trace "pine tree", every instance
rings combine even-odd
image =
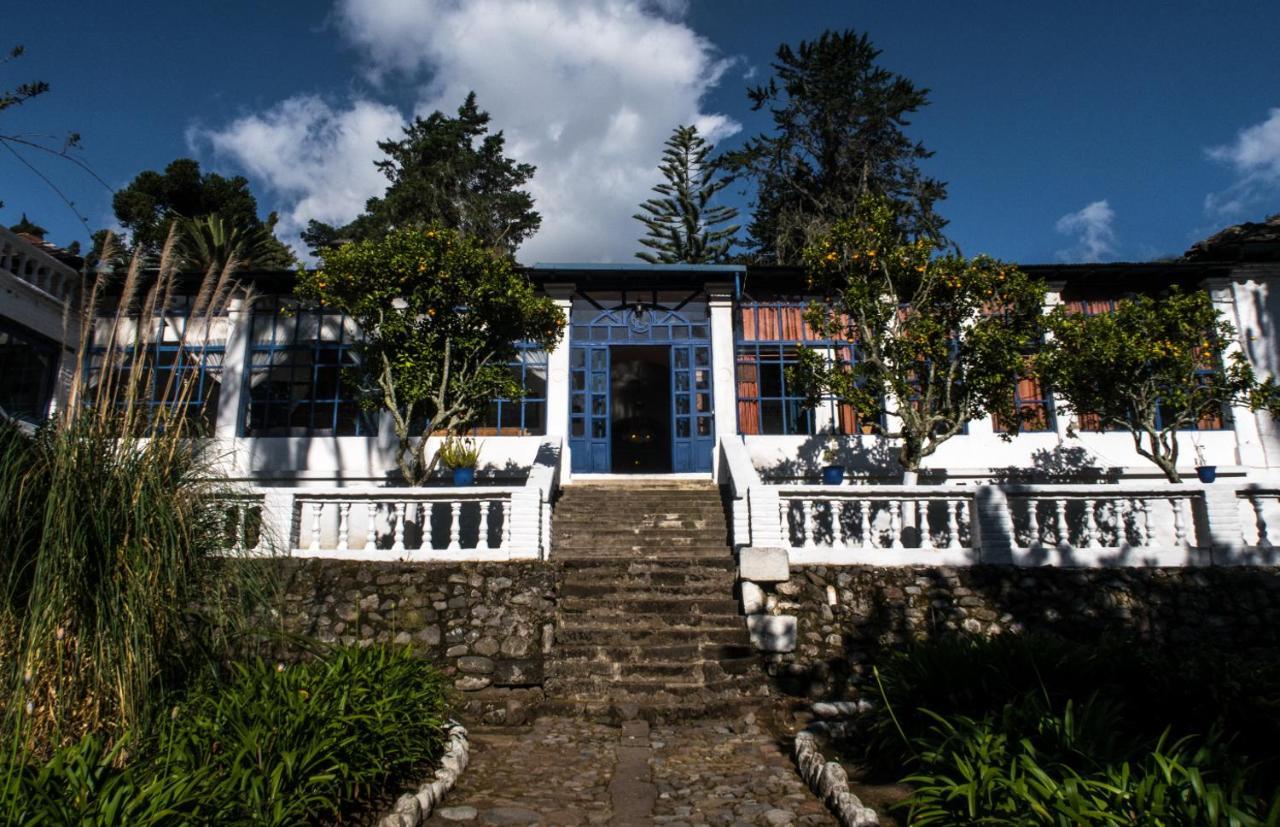
[[[716,179],[716,167],[707,158],[714,147],[700,136],[696,126],[678,126],[667,141],[660,170],[667,181],[652,188],[659,195],[640,204],[642,212],[633,216],[645,225],[648,234],[639,242],[652,250],[635,253],[638,258],[653,264],[687,263],[698,264],[724,262],[740,225],[715,228],[737,217],[737,209],[724,206],[708,206],[715,195],[730,182],[726,179]]]

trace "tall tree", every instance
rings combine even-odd
[[[240,262],[243,266],[264,269],[293,267],[294,257],[289,249],[272,234],[277,217],[272,212],[265,221],[259,217],[257,201],[249,188],[249,182],[242,176],[227,178],[215,173],[202,173],[198,161],[183,158],[172,161],[162,172],[143,170],[128,186],[116,192],[112,203],[117,220],[129,231],[133,242],[147,252],[156,253],[162,248],[173,220],[184,219],[192,220],[217,214],[220,222],[246,236],[265,234],[264,243],[257,248],[254,258]]]
[[[636,257],[650,263],[680,263],[701,264],[725,261],[739,226],[715,227],[735,219],[739,211],[727,206],[710,206],[710,202],[730,181],[726,178],[716,178],[716,169],[708,159],[713,147],[699,133],[696,126],[677,126],[667,141],[659,169],[667,182],[652,187],[658,197],[648,199],[639,206],[643,212],[632,216],[646,226],[647,234],[639,243],[651,250],[636,252]]]
[[[899,459],[906,483],[914,483],[922,461],[975,418],[991,412],[1013,433],[1026,412],[1015,410],[1014,389],[1020,376],[1029,372],[1027,352],[1039,341],[1045,285],[1008,264],[982,256],[968,259],[956,254],[942,254],[943,242],[932,234],[907,234],[890,200],[868,195],[853,218],[837,222],[831,233],[806,250],[804,261],[811,287],[827,298],[808,310],[805,320],[825,338],[852,343],[850,348],[838,348],[833,358],[818,350],[803,348],[792,379],[815,404],[826,393],[851,404],[862,414],[875,413],[887,401],[899,422]]]
[[[934,154],[906,136],[907,116],[928,104],[928,90],[876,64],[880,54],[865,34],[826,31],[815,41],[802,41],[796,49],[784,43],[777,51],[773,79],[748,91],[754,110],[767,109],[772,116],[775,131],[749,139],[741,149],[724,154],[721,165],[733,175],[751,180],[756,188],[752,219],[748,229],[748,246],[754,260],[794,264],[806,247],[826,233],[837,220],[852,214],[865,193],[886,197],[909,232],[937,234],[946,223],[933,211],[935,202],[945,197],[945,184],[923,174],[918,164]]]
[[[472,91],[459,108],[455,118],[438,111],[403,128],[403,139],[378,142],[378,147],[388,158],[375,164],[390,182],[384,196],[370,199],[363,214],[343,228],[312,221],[302,236],[316,255],[342,242],[382,238],[394,229],[435,226],[453,229],[489,248],[512,254],[521,242],[537,230],[542,220],[533,207],[533,197],[522,188],[532,177],[536,168],[504,156],[505,138],[501,131],[489,134],[490,115],[479,109]]]

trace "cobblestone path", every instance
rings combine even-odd
[[[750,717],[741,721],[701,721],[678,725],[649,725],[637,720],[618,728],[567,718],[541,718],[531,727],[472,732],[470,763],[453,789],[427,823],[433,825],[653,825],[830,825],[836,822],[800,781],[788,756],[770,734]]]

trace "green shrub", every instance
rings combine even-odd
[[[102,737],[92,735],[61,749],[44,765],[14,764],[0,770],[0,814],[15,824],[121,825],[174,823],[290,825],[337,820],[409,780],[415,781],[444,750],[447,697],[444,679],[431,665],[404,652],[371,646],[365,649],[337,649],[318,660],[282,667],[259,660],[235,665],[223,681],[205,680],[192,690],[150,737],[124,738],[109,752]]]

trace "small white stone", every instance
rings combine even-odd
[[[764,613],[766,597],[763,589],[755,583],[748,581],[742,581],[741,586],[743,613],[748,615]]]
[[[424,818],[429,816],[437,801],[431,785],[424,785],[415,795]]]
[[[771,582],[782,582],[789,579],[789,560],[786,548],[746,547],[739,554],[739,579],[760,583]]]

